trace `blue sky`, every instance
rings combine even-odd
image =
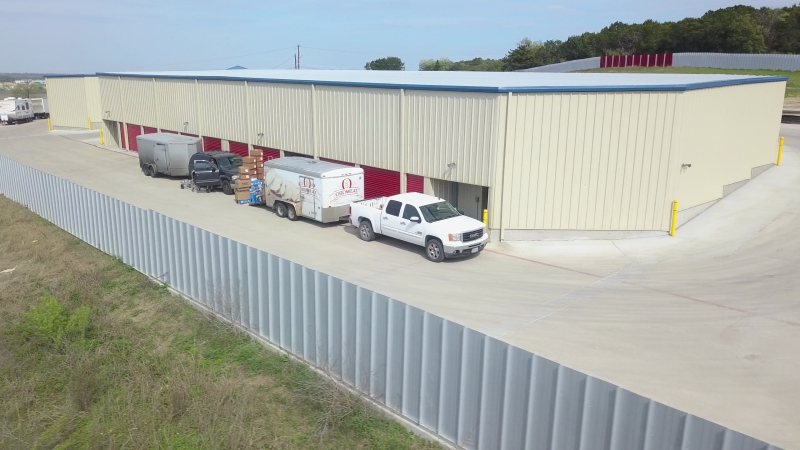
[[[223,69],[237,64],[258,69],[293,68],[294,45],[301,44],[302,68],[337,69],[361,69],[368,60],[390,55],[402,58],[408,70],[417,70],[419,59],[445,57],[455,60],[477,57],[500,58],[525,36],[535,40],[562,39],[587,31],[596,31],[615,21],[640,22],[649,18],[664,21],[700,16],[706,11],[738,4],[721,0],[663,0],[651,1],[611,0],[526,1],[508,0],[482,1],[474,0],[404,1],[362,0],[339,1],[325,0],[263,1],[241,0],[0,0],[0,28],[6,36],[4,45],[0,49],[0,72],[92,73],[104,71]],[[791,4],[787,1],[759,0],[744,4],[776,7]],[[22,39],[7,41],[9,30],[18,30]]]

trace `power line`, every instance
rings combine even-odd
[[[294,54],[288,58],[284,61],[278,65],[274,67],[274,69],[278,69],[279,68],[284,64],[290,60],[296,57],[295,56]]]

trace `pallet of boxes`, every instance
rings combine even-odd
[[[264,204],[263,188],[264,168],[262,152],[259,150],[251,150],[249,156],[242,158],[243,162],[239,169],[239,177],[235,185],[235,201],[239,204],[249,204],[251,205]]]

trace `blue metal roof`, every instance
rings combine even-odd
[[[423,71],[309,70],[248,70],[231,71],[222,70],[200,71],[148,72],[101,72],[96,75],[107,76],[263,82],[398,89],[502,93],[513,92],[591,92],[614,91],[682,91],[714,87],[759,83],[787,81],[788,77],[782,76],[719,75],[713,74],[637,74],[615,73],[543,73],[521,72],[445,72]]]

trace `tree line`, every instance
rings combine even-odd
[[[532,41],[526,37],[502,59],[487,59],[479,58],[461,61],[452,61],[447,58],[421,60],[419,64],[419,70],[462,71],[511,71],[597,56],[614,55],[693,52],[743,53],[800,53],[800,5],[778,8],[757,8],[740,5],[708,12],[699,18],[688,18],[675,22],[659,22],[648,20],[640,24],[628,24],[616,22],[595,33],[589,32],[570,37],[566,40]]]

